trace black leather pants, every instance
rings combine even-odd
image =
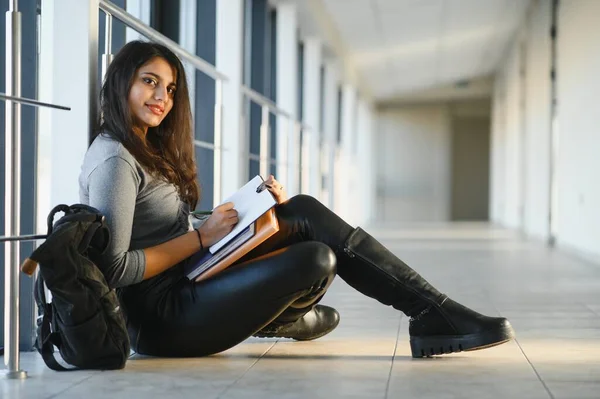
[[[119,295],[127,317],[132,347],[137,353],[158,356],[202,356],[221,352],[241,342],[271,322],[290,322],[299,319],[319,301],[331,283],[336,273],[337,257],[341,254],[345,240],[354,229],[322,204],[310,196],[299,195],[276,207],[276,212],[280,226],[280,231],[233,266],[211,279],[197,283],[187,280],[183,275],[184,262],[155,277],[121,290]]]

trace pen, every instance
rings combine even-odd
[[[271,188],[273,187],[265,182],[263,182],[257,187],[256,192],[259,193],[263,191],[267,188]]]
[[[191,214],[196,215],[212,215],[213,212],[211,211],[192,211]]]

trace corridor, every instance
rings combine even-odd
[[[357,293],[340,280],[336,281],[322,302],[336,307],[342,315],[341,323],[333,333],[317,341],[302,343],[283,340],[253,338],[220,355],[197,359],[158,359],[133,356],[123,371],[58,373],[48,370],[37,353],[22,353],[22,367],[30,374],[27,380],[1,380],[1,398],[147,398],[151,397],[176,398],[372,398],[599,398],[600,387],[600,267],[568,253],[549,249],[541,242],[523,240],[518,233],[477,223],[458,224],[425,224],[405,225],[403,229],[374,226],[369,230],[441,290],[456,300],[483,313],[508,317],[516,330],[517,340],[485,351],[449,355],[426,359],[411,359],[408,341],[408,319],[399,313]]]

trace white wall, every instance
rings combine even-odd
[[[296,5],[288,2],[279,2],[277,6],[277,27],[276,62],[277,66],[276,79],[276,97],[278,106],[293,117],[294,120],[297,116],[298,100],[297,90],[298,74],[298,57],[297,34],[298,17]],[[300,193],[300,181],[298,177],[299,153],[298,148],[300,141],[299,132],[292,129],[286,118],[280,117],[277,122],[278,138],[287,137],[288,149],[285,140],[277,140],[277,153],[282,154],[287,151],[288,174],[285,185],[290,196]]]
[[[515,228],[522,226],[523,205],[522,188],[523,171],[522,156],[522,133],[521,126],[523,110],[521,106],[522,97],[521,84],[519,77],[519,69],[521,61],[520,47],[518,45],[513,47],[509,55],[505,75],[506,89],[505,124],[506,128],[504,136],[505,143],[504,148],[505,171],[503,184],[505,188],[504,212],[503,213],[505,225]]]
[[[391,223],[417,221],[445,221],[449,219],[450,212],[451,138],[451,118],[449,106],[443,105],[416,105],[381,110],[377,116],[378,125],[375,142],[377,179],[377,220]]]
[[[506,90],[503,75],[499,74],[495,81],[492,99],[492,109],[491,134],[490,143],[491,147],[490,152],[491,163],[490,178],[490,221],[501,224],[504,218],[505,200],[505,167],[506,161],[505,157],[506,147],[506,141],[504,137],[506,122],[506,113],[505,109],[506,103]]]
[[[520,227],[529,235],[544,238],[548,237],[550,126],[550,1],[534,1],[530,13],[508,53],[507,62],[501,67],[497,76],[494,97],[492,151],[492,214],[494,220],[507,226]],[[600,207],[600,188],[595,170],[600,169],[600,113],[598,113],[597,96],[600,91],[600,47],[597,40],[600,30],[597,17],[600,13],[600,1],[561,1],[559,8],[557,61],[558,109],[558,154],[555,166],[557,183],[556,236],[558,245],[594,257],[600,256]],[[526,45],[523,91],[519,89],[519,47],[521,37]],[[518,194],[522,188],[523,224],[518,224]],[[519,134],[524,144],[524,163],[519,163]],[[519,126],[519,103],[522,99],[526,115]]]
[[[226,198],[236,191],[246,180],[247,174],[246,170],[247,164],[245,155],[246,143],[242,136],[241,116],[242,112],[241,92],[239,88],[242,83],[243,64],[243,19],[244,5],[242,0],[217,0],[216,17],[216,68],[230,79],[223,86],[222,145],[227,150],[223,152],[221,164],[222,168],[222,175],[221,198]]]
[[[544,83],[541,74],[549,78],[549,53],[535,46],[542,46],[540,34],[549,34],[549,23],[541,18],[536,18],[541,3],[548,6],[549,2],[534,3],[534,11],[526,17],[526,23],[521,27],[512,44],[506,51],[506,60],[497,73],[494,91],[492,133],[492,168],[491,175],[492,179],[491,200],[492,220],[507,227],[528,230],[532,220],[538,220],[544,211],[544,207],[537,207],[533,201],[540,201],[540,197],[548,201],[548,182],[539,176],[540,168],[546,171],[547,165],[539,165],[548,153],[548,146],[540,150],[537,140],[542,146],[549,136],[549,130],[543,122],[545,117],[549,119],[549,102],[542,97],[548,94],[547,87]],[[547,206],[545,213],[547,219]],[[532,61],[537,60],[537,64]]]
[[[334,211],[351,224],[355,224],[358,222],[354,211],[355,205],[355,197],[353,188],[356,178],[357,171],[355,147],[355,142],[357,125],[356,124],[358,94],[355,87],[348,83],[343,83],[342,88],[340,129],[341,131],[341,140],[337,157],[335,171]]]
[[[320,39],[315,37],[310,37],[303,40],[304,45],[303,92],[303,113],[305,123],[312,128],[309,134],[308,146],[309,150],[309,155],[306,160],[310,166],[307,169],[309,183],[305,192],[321,200],[321,154],[320,150],[322,134],[320,130],[320,120],[321,116],[320,99],[321,89],[320,85],[322,58],[322,43]]]
[[[549,213],[550,203],[549,199],[550,175],[549,171],[550,151],[551,90],[550,67],[550,49],[551,41],[548,33],[551,25],[551,6],[549,1],[538,2],[534,7],[528,24],[526,64],[525,109],[526,113],[525,130],[525,145],[526,149],[525,170],[525,187],[524,230],[528,235],[544,239],[549,237]]]
[[[92,110],[91,96],[97,97],[96,83],[97,63],[97,44],[94,33],[98,28],[98,11],[97,6],[88,1],[74,2],[67,0],[55,0],[42,3],[40,57],[39,79],[40,83],[39,97],[48,102],[71,107],[71,111],[66,112],[40,108],[39,141],[40,139],[38,178],[38,196],[40,200],[37,211],[38,231],[46,231],[45,220],[52,206],[63,203],[70,204],[79,203],[78,179],[82,162],[87,149],[91,123],[96,117]]]
[[[375,177],[376,175],[374,161],[375,158],[373,142],[373,110],[368,103],[361,99],[358,103],[357,118],[356,141],[357,154],[356,155],[356,174],[353,184],[354,201],[353,206],[353,212],[356,218],[354,223],[364,226],[372,222],[375,214]]]
[[[600,48],[598,40],[600,36],[600,26],[598,17],[600,13],[600,1],[563,1],[560,5],[557,48],[559,148],[557,164],[558,206],[557,224],[559,245],[570,247],[600,257],[600,186],[597,172],[600,168],[600,114],[598,110],[598,93],[600,93]]]
[[[334,191],[335,187],[334,182],[335,158],[337,143],[338,119],[338,93],[339,75],[338,66],[335,61],[327,60],[325,65],[324,114],[323,112],[324,122],[324,136],[327,140],[327,161],[325,167],[328,173],[326,187],[324,191],[324,203],[333,210],[334,204]]]

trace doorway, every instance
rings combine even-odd
[[[485,221],[489,220],[490,146],[490,116],[485,116],[454,117],[452,129],[452,172],[451,221]]]

